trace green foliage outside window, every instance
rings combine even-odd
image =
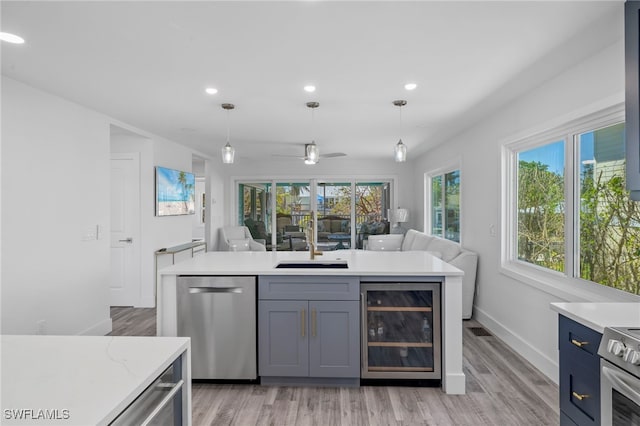
[[[535,161],[521,161],[519,162],[518,177],[518,259],[557,271],[564,271],[564,178],[558,173],[550,171],[548,165]]]
[[[640,209],[637,202],[631,201],[622,175],[618,175],[605,180],[601,171],[595,178],[588,174],[583,178],[582,203],[580,218],[581,224],[580,228],[581,240],[580,276],[585,279],[635,294],[640,294]]]
[[[624,126],[622,123],[578,135],[580,163],[575,165],[579,178],[579,201],[575,204],[565,199],[565,181],[563,171],[564,156],[553,159],[552,148],[555,144],[558,152],[564,151],[558,142],[518,153],[517,224],[517,255],[519,260],[564,273],[567,267],[567,275],[577,277],[634,294],[640,294],[640,203],[631,200],[625,187]],[[575,246],[571,244],[574,256],[579,258],[579,270],[573,274],[571,265],[567,265],[565,253],[565,214],[580,224],[576,228],[578,238]]]

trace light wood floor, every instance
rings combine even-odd
[[[495,336],[477,336],[472,330],[485,331],[477,321],[471,320],[463,323],[463,366],[466,377],[466,395],[445,395],[440,388],[369,386],[354,388],[272,387],[253,385],[232,385],[194,384],[192,389],[193,425],[205,425],[316,425],[320,426],[337,425],[492,425],[505,426],[520,425],[559,425],[558,387]],[[155,309],[114,308],[110,309],[113,321],[113,335],[155,335]]]

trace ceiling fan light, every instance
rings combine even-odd
[[[312,165],[317,164],[317,161],[314,161],[308,158],[305,158],[304,161],[304,163],[308,165]]]
[[[319,158],[319,150],[315,142],[310,143],[312,144],[306,144],[305,147],[305,163],[307,160],[311,163],[306,163],[309,164],[314,164],[318,162]]]
[[[14,44],[22,44],[26,41],[23,38],[17,35],[10,33],[4,32],[0,32],[0,40]]]
[[[227,143],[222,149],[222,160],[224,164],[233,164],[234,162],[235,150],[227,141]]]
[[[395,145],[394,152],[394,157],[396,162],[405,162],[406,160],[406,156],[407,152],[406,145],[404,145],[401,139],[400,139],[398,143]]]

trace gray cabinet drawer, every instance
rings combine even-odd
[[[306,277],[296,276],[259,276],[259,299],[266,300],[359,300],[359,277],[317,276],[310,276]]]

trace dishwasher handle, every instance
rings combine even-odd
[[[210,287],[194,286],[189,288],[189,293],[195,294],[200,293],[234,293],[239,294],[243,293],[243,287]]]

